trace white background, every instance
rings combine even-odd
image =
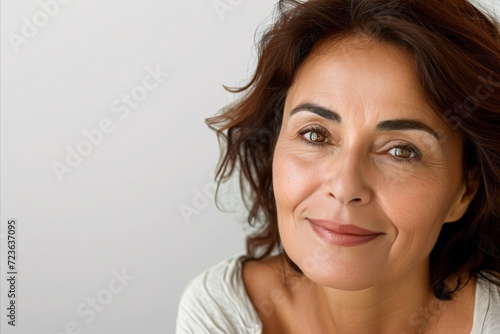
[[[243,220],[240,215],[219,213],[211,196],[214,184],[211,175],[218,161],[219,149],[215,134],[204,124],[204,118],[215,114],[234,97],[223,89],[222,85],[241,85],[249,78],[254,61],[254,33],[272,13],[274,1],[218,1],[229,6],[218,12],[212,0],[169,1],[91,0],[74,0],[58,5],[59,10],[34,36],[19,44],[13,34],[23,37],[24,16],[33,23],[33,15],[43,23],[39,1],[2,1],[1,68],[1,202],[2,262],[1,323],[2,333],[64,333],[68,323],[75,322],[83,333],[173,333],[177,306],[182,289],[188,281],[210,265],[244,249]],[[4,311],[7,306],[5,237],[9,217],[18,219],[18,270],[17,327],[8,326]],[[114,127],[75,168],[58,179],[52,165],[54,161],[66,165],[67,146],[74,150],[87,138],[81,132],[98,128],[102,119],[109,119]],[[157,88],[147,92],[147,97],[125,117],[123,112],[113,113],[112,103],[123,94],[139,93],[148,67],[170,73]],[[123,270],[133,278],[124,287],[114,281],[114,272]],[[100,299],[107,305],[99,304],[92,320],[86,298]],[[116,291],[109,302],[110,281]]]
[[[215,135],[203,122],[234,98],[221,85],[239,86],[249,78],[255,61],[254,34],[259,26],[261,31],[270,20],[275,0],[181,0],[147,1],[115,0],[66,0],[64,5],[52,0],[1,0],[1,231],[2,235],[1,280],[1,328],[3,333],[174,333],[177,306],[182,289],[190,279],[207,267],[244,249],[244,225],[241,213],[221,213],[215,207],[211,193],[214,185],[211,176],[217,162],[219,150]],[[9,218],[16,218],[18,223],[17,282],[17,323],[15,328],[7,325],[6,237]],[[147,84],[156,86],[126,115],[121,94],[140,94],[148,69],[170,74],[157,82],[147,78]],[[53,163],[64,165],[69,151],[79,148],[88,154],[58,178]],[[84,131],[93,132],[106,118],[113,129],[88,146]],[[44,23],[41,3],[53,3],[53,15]],[[123,270],[129,278],[120,284],[115,275]],[[37,19],[40,27],[33,30],[25,27]],[[96,310],[89,304],[94,298],[97,302]]]

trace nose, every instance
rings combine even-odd
[[[370,182],[368,173],[369,169],[369,162],[367,157],[360,152],[352,150],[341,152],[332,156],[328,166],[328,170],[323,186],[328,196],[332,197],[338,201],[343,205],[363,205],[369,203],[372,197],[372,190],[370,186]]]

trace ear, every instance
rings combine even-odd
[[[467,210],[477,191],[479,186],[479,182],[476,177],[469,176],[468,180],[467,180],[462,183],[460,192],[457,197],[455,202],[451,207],[449,212],[445,220],[445,223],[454,222],[460,219],[464,215]]]

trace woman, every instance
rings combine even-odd
[[[241,99],[208,122],[226,142],[217,176],[220,184],[238,171],[249,212],[248,222],[261,228],[247,240],[247,256],[235,256],[207,270],[188,286],[181,301],[177,324],[178,333],[500,333],[500,34],[497,24],[466,0],[312,0],[304,2],[285,0],[279,2],[279,17],[262,38],[256,73],[248,85],[235,91],[245,93]]]

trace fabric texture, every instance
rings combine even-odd
[[[179,306],[176,327],[176,334],[262,334],[262,324],[258,315],[246,292],[242,277],[242,262],[246,257],[240,254],[231,257],[210,268],[191,281],[183,292]],[[474,321],[471,334],[500,334],[500,288],[483,278],[479,278],[477,282],[475,300]]]
[[[477,283],[475,299],[474,320],[473,327],[471,334],[495,334],[500,333],[500,288],[496,285],[483,278],[479,278]]]
[[[218,334],[259,334],[263,332],[261,322],[246,292],[242,277],[242,262],[245,258],[242,254],[230,258],[210,268],[190,282],[182,295],[177,317],[176,334],[199,334],[203,333]]]

